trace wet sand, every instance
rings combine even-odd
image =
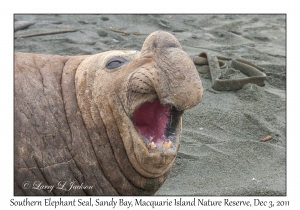
[[[218,55],[234,58],[243,58],[265,69],[267,78],[263,87],[252,84],[245,85],[242,89],[234,91],[216,91],[211,88],[211,76],[205,72],[199,73],[203,83],[204,91],[202,103],[184,113],[181,144],[175,164],[168,178],[156,195],[286,195],[286,15],[280,15],[123,15],[105,15],[15,15],[15,35],[14,48],[15,52],[24,52],[66,55],[74,55],[93,54],[114,49],[123,49],[140,50],[145,39],[151,32],[158,30],[164,30],[173,34],[180,42],[184,51],[193,56],[197,55],[202,52],[208,52]],[[267,141],[260,140],[269,135],[273,136],[271,140]]]

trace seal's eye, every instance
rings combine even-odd
[[[106,68],[109,69],[115,69],[129,62],[125,59],[121,57],[116,57],[118,58],[113,58],[108,61],[106,65]]]

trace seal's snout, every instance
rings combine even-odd
[[[157,67],[159,69],[160,77],[161,77],[160,82],[156,84],[157,93],[162,103],[166,105],[168,104],[172,105],[179,111],[189,109],[197,105],[201,101],[203,92],[202,89],[202,84],[198,73],[195,66],[189,57],[184,51],[172,49],[173,50],[167,50],[165,54],[156,59]]]
[[[201,101],[203,92],[201,80],[194,64],[190,58],[182,49],[180,44],[172,34],[162,31],[158,31],[149,35],[145,41],[141,53],[141,57],[151,57],[155,63],[155,70],[152,69],[151,80],[157,95],[160,101],[163,105],[173,105],[178,111],[185,110],[197,105]]]

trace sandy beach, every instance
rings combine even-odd
[[[14,18],[15,28],[14,51],[46,54],[69,55],[88,55],[116,49],[140,50],[145,39],[150,33],[159,30],[164,30],[173,34],[181,44],[184,51],[192,57],[204,52],[208,52],[220,56],[244,59],[264,68],[264,72],[267,76],[264,87],[253,84],[247,84],[242,89],[233,91],[216,91],[211,87],[212,81],[209,72],[202,71],[197,65],[205,93],[202,102],[195,107],[185,112],[183,118],[181,145],[173,168],[168,179],[155,195],[208,195],[212,196],[269,195],[286,195],[286,21],[286,15],[192,15],[188,14],[184,15],[169,14],[165,15],[34,15],[16,14]],[[273,136],[269,141],[261,141],[265,136]]]

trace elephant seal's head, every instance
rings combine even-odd
[[[108,138],[114,155],[122,171],[126,170],[124,159],[128,158],[130,164],[139,175],[149,179],[158,178],[159,186],[163,183],[174,162],[179,147],[181,130],[182,115],[184,110],[194,107],[201,101],[203,92],[200,78],[192,61],[182,49],[180,44],[172,34],[158,30],[147,37],[140,52],[136,51],[110,51],[92,56],[85,60],[78,68],[76,74],[76,90],[78,103],[86,125],[91,136],[98,134],[100,145],[104,138]],[[118,156],[123,154],[122,148],[127,157]],[[102,133],[98,130],[104,126]],[[104,156],[100,161],[106,161]],[[128,176],[134,176],[130,172]]]

